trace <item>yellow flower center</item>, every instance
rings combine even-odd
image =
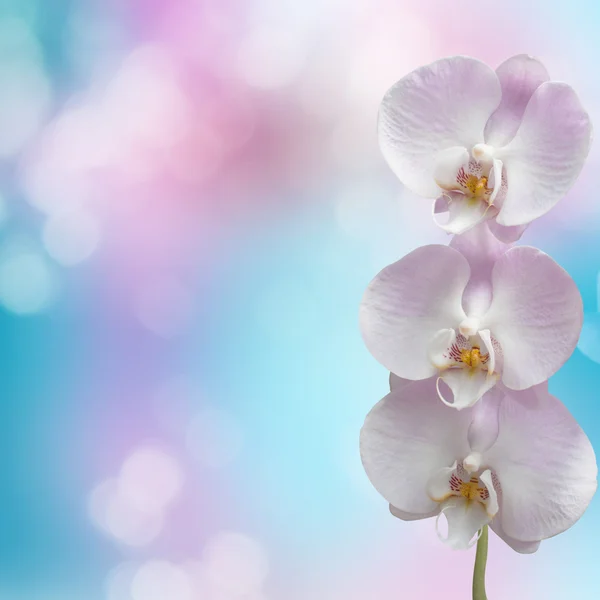
[[[488,491],[483,488],[478,487],[478,479],[475,477],[468,482],[463,482],[460,484],[460,488],[459,492],[460,496],[464,497],[468,500],[480,500],[482,496],[484,491]]]
[[[481,356],[481,352],[479,347],[474,346],[470,349],[462,349],[460,353],[460,357],[462,362],[466,364],[467,366],[475,368],[480,366],[484,362],[485,358]]]
[[[469,175],[466,180],[464,184],[465,188],[471,193],[474,198],[480,199],[484,199],[491,194],[493,190],[487,188],[488,178],[484,176],[479,178],[475,175]]]

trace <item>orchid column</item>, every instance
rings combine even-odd
[[[597,467],[594,452],[586,435],[562,403],[549,394],[547,380],[566,362],[577,344],[583,317],[581,297],[571,277],[549,256],[532,247],[514,245],[531,221],[547,212],[569,190],[583,166],[591,142],[591,124],[574,91],[566,84],[551,82],[544,67],[534,58],[520,54],[504,62],[495,72],[478,60],[460,56],[443,59],[410,73],[391,88],[382,101],[379,122],[380,141],[384,157],[407,188],[432,200],[435,222],[454,236],[449,246],[423,246],[380,272],[367,288],[360,310],[361,333],[372,355],[391,372],[391,392],[372,409],[361,432],[361,457],[371,482],[389,503],[393,516],[406,520],[445,516],[449,527],[444,542],[457,549],[471,548],[485,530],[478,552],[487,552],[487,525],[518,553],[535,553],[541,541],[569,529],[582,515],[596,490]],[[475,576],[474,600],[485,599],[480,559]]]

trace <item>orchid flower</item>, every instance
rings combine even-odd
[[[551,82],[544,66],[534,58],[520,54],[505,61],[496,71],[476,59],[460,56],[445,58],[417,69],[398,81],[385,95],[379,112],[379,136],[382,152],[389,165],[405,186],[419,195],[437,200],[434,205],[434,216],[448,210],[448,223],[437,223],[450,233],[460,234],[483,220],[491,219],[492,231],[503,241],[517,240],[527,224],[549,211],[568,191],[576,180],[589,150],[592,131],[589,117],[572,88],[565,83]]]
[[[574,282],[566,272],[546,254],[532,247],[510,247],[495,240],[484,223],[467,234],[454,238],[453,247],[434,245],[421,247],[381,271],[367,287],[360,309],[360,326],[365,343],[371,353],[386,369],[403,378],[421,380],[437,375],[438,393],[444,403],[458,409],[469,407],[500,381],[510,390],[523,390],[545,381],[561,367],[575,349],[582,324],[583,314],[581,297]],[[447,390],[439,386],[443,382],[452,391],[453,403],[446,399]]]
[[[588,438],[563,404],[548,393],[545,383],[518,393],[497,386],[478,406],[462,411],[450,411],[436,400],[435,380],[431,379],[411,383],[392,377],[392,391],[371,410],[361,431],[360,446],[363,465],[372,484],[389,503],[392,514],[405,521],[436,517],[436,528],[442,514],[448,522],[448,535],[442,540],[455,549],[468,549],[476,540],[477,534],[486,524],[517,552],[530,553],[537,551],[540,541],[565,531],[582,516],[596,490],[597,467],[593,449]]]

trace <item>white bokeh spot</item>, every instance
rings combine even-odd
[[[79,210],[75,210],[67,212],[58,213],[49,217],[44,226],[42,237],[48,254],[55,260],[65,266],[75,265],[89,258],[95,251],[100,241],[100,227],[96,218],[89,213]]]
[[[143,512],[132,506],[127,501],[119,492],[118,479],[108,479],[97,485],[89,496],[89,512],[93,522],[97,527],[123,544],[134,547],[142,547],[152,542],[161,532],[163,525],[162,515]]]
[[[220,588],[234,594],[254,594],[260,590],[268,574],[269,568],[267,555],[261,544],[255,540],[243,534],[235,532],[221,532],[209,540],[205,548],[203,557],[207,575]]]
[[[33,137],[43,123],[49,110],[52,94],[49,80],[44,70],[42,59],[42,52],[38,42],[33,33],[25,22],[16,18],[7,18],[0,21],[0,87],[3,91],[0,95],[0,157],[6,158],[18,154]]]
[[[104,586],[105,590],[106,600],[133,600],[131,593],[132,582],[140,566],[139,564],[133,561],[128,561],[120,564],[109,572],[106,578]]]
[[[132,600],[196,600],[192,588],[191,582],[184,569],[172,563],[165,561],[154,560],[146,563],[139,568],[133,579],[131,587]]]
[[[54,299],[58,289],[58,283],[56,275],[43,254],[39,252],[29,243],[17,240],[7,244],[0,256],[0,303],[8,310],[14,313],[22,315],[37,313],[47,308]]]
[[[147,447],[136,450],[124,463],[121,470],[119,480],[119,493],[134,507],[141,511],[151,514],[159,513],[175,500],[181,491],[183,484],[183,473],[177,461],[168,454],[157,448]]]
[[[125,460],[117,477],[107,479],[99,483],[91,492],[88,501],[89,516],[96,527],[119,542],[132,547],[146,546],[156,539],[163,529],[167,510],[181,493],[184,477],[181,467],[173,457],[158,448],[147,446],[136,450]]]

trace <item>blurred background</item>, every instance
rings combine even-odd
[[[473,553],[451,552],[438,541],[432,520],[409,524],[393,519],[361,470],[357,436],[366,412],[387,391],[387,373],[367,353],[358,334],[357,309],[364,288],[377,271],[419,245],[448,240],[431,222],[430,203],[405,192],[379,155],[375,128],[378,103],[388,86],[417,66],[449,54],[470,54],[495,66],[515,53],[541,57],[553,77],[573,84],[596,124],[600,123],[600,6],[592,0],[486,2],[410,0],[4,0],[0,1],[0,569],[0,600],[392,600],[469,599]],[[583,294],[587,318],[579,349],[550,383],[600,449],[600,322],[597,284],[600,267],[600,156],[597,144],[575,188],[552,212],[529,228],[522,240],[549,253],[572,274]],[[598,567],[599,498],[569,532],[543,543],[537,555],[520,556],[493,537],[487,583],[490,599],[600,598]]]

